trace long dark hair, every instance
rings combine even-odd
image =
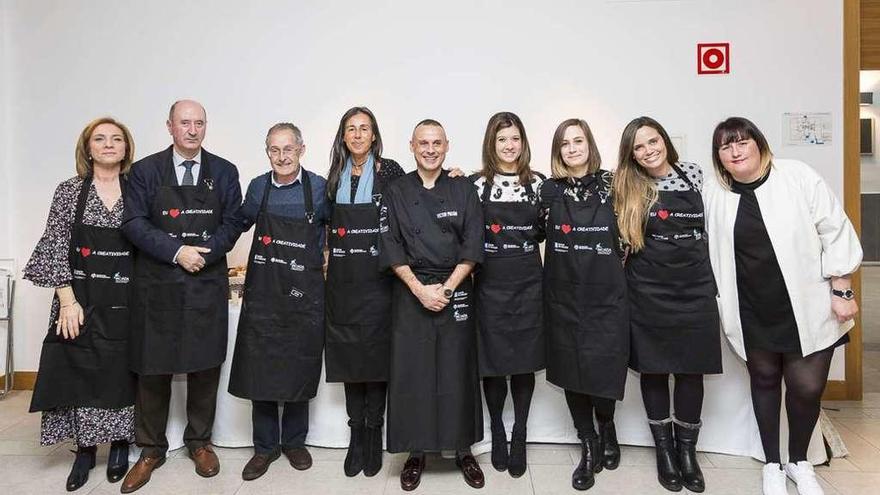
[[[532,173],[530,166],[531,153],[528,139],[523,125],[520,119],[516,114],[509,112],[499,112],[492,116],[487,124],[482,147],[482,169],[480,173],[485,179],[490,188],[495,175],[500,172],[497,155],[495,149],[495,140],[499,131],[513,126],[519,131],[522,145],[521,153],[517,160],[516,172],[521,186],[531,183]]]
[[[375,138],[371,144],[370,151],[377,163],[380,159],[383,148],[382,141],[378,125],[374,114],[366,107],[352,107],[344,113],[340,120],[337,132],[332,147],[330,157],[330,165],[326,190],[330,199],[335,199],[337,189],[341,174],[350,153],[344,141],[346,122],[352,117],[358,114],[365,114],[370,120],[373,134]]]

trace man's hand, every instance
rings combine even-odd
[[[443,296],[443,288],[442,284],[434,284],[430,285],[421,285],[413,292],[425,308],[431,311],[438,312],[443,310],[449,302],[449,300]]]
[[[202,269],[206,263],[201,253],[208,253],[212,250],[204,247],[190,246],[183,246],[178,254],[176,261],[181,266],[187,271],[191,273],[196,273]]]

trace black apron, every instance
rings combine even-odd
[[[551,204],[548,222],[544,273],[545,319],[548,346],[547,353],[547,381],[564,389],[595,396],[623,400],[629,347],[629,326],[625,277],[618,246],[617,223],[608,191],[598,190],[596,178],[590,186],[593,192],[585,201],[575,201],[562,192]]]
[[[76,298],[84,313],[84,321],[78,337],[70,341],[56,334],[56,324],[51,322],[43,343],[38,374],[30,408],[30,412],[51,410],[60,407],[90,407],[115,409],[133,405],[135,397],[135,375],[129,371],[128,357],[130,280],[132,275],[132,247],[118,228],[100,227],[82,224],[82,219],[93,178],[87,177],[83,182],[76,206],[75,218],[72,227],[69,256],[72,279],[71,285]],[[125,188],[120,175],[120,188]]]
[[[379,212],[381,207],[381,194],[376,191],[380,181],[374,181],[373,203],[361,204],[334,204],[328,240],[329,256],[326,293],[326,382],[387,382],[389,375],[392,274],[379,271]]]
[[[135,267],[135,295],[132,305],[132,342],[131,349],[132,369],[140,375],[162,375],[194,372],[217,367],[225,360],[228,329],[228,276],[225,256],[194,274],[188,272],[180,266],[164,260],[158,260],[143,252],[137,252]],[[158,229],[190,246],[201,246],[207,242],[221,223],[222,205],[214,189],[209,160],[203,160],[198,186],[178,186],[173,164],[169,162],[163,169],[163,183],[158,190],[153,202],[150,221]]]
[[[484,260],[474,277],[478,334],[479,366],[480,376],[504,376],[535,372],[545,367],[545,340],[543,324],[542,267],[538,246],[539,240],[538,226],[540,207],[534,203],[535,194],[530,183],[525,185],[529,202],[490,202],[491,183],[486,182],[481,199],[485,223]]]
[[[391,379],[389,384],[387,446],[389,452],[408,452],[422,450],[457,450],[467,448],[483,438],[482,404],[477,365],[477,345],[474,324],[472,284],[468,276],[456,289],[448,305],[440,313],[426,310],[402,281],[396,279],[393,290]],[[414,271],[419,280],[427,285],[445,282],[450,272]]]
[[[324,298],[323,253],[320,238],[323,225],[314,225],[314,211],[309,174],[303,169],[301,175],[304,199],[305,218],[291,218],[267,213],[266,207],[272,184],[269,173],[257,218],[248,262],[243,299],[230,375],[229,393],[238,397],[258,401],[298,402],[313,398],[316,394],[321,372],[324,335]]]
[[[715,296],[717,291],[710,263],[704,224],[704,209],[701,194],[677,165],[671,165],[674,170],[691,188],[687,191],[660,191],[658,199],[649,212],[645,230],[645,244],[643,249],[630,255],[626,267],[631,317],[631,342],[630,367],[639,372],[650,373],[714,374],[722,372],[719,315]]]

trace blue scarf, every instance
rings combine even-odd
[[[359,181],[353,203],[357,204],[368,203],[372,203],[372,194],[375,170],[375,161],[372,154],[368,154],[367,159],[362,168],[362,174]],[[352,204],[351,197],[351,179],[353,164],[351,157],[349,156],[341,173],[336,195],[336,204]]]

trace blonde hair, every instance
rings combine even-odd
[[[590,128],[586,121],[582,119],[571,118],[565,120],[558,125],[553,137],[551,147],[551,173],[553,178],[565,178],[572,177],[569,168],[564,162],[562,158],[561,151],[562,143],[566,129],[572,126],[577,126],[582,130],[587,140],[588,147],[587,170],[587,175],[594,173],[601,167],[601,157]]]
[[[662,138],[666,147],[668,163],[677,163],[679,157],[668,135],[661,125],[653,119],[644,116],[632,120],[623,130],[619,149],[618,164],[613,181],[613,198],[614,208],[617,215],[620,235],[624,242],[630,246],[633,252],[637,252],[644,248],[645,223],[650,209],[658,199],[658,193],[654,180],[635,159],[633,146],[636,133],[641,128],[646,126],[655,129]]]
[[[89,149],[89,142],[96,127],[103,124],[110,124],[115,126],[121,130],[126,147],[125,153],[120,164],[120,173],[127,175],[131,167],[134,155],[134,143],[132,135],[125,125],[110,117],[102,117],[93,120],[87,124],[80,134],[75,149],[75,158],[76,172],[79,178],[84,178],[93,174],[93,168],[92,159]]]
[[[712,156],[714,168],[722,186],[729,190],[734,179],[721,162],[719,151],[722,146],[738,141],[749,139],[754,140],[760,153],[761,163],[761,173],[759,177],[764,178],[772,165],[773,154],[764,135],[752,121],[742,117],[730,117],[717,125],[713,133],[712,148]]]

